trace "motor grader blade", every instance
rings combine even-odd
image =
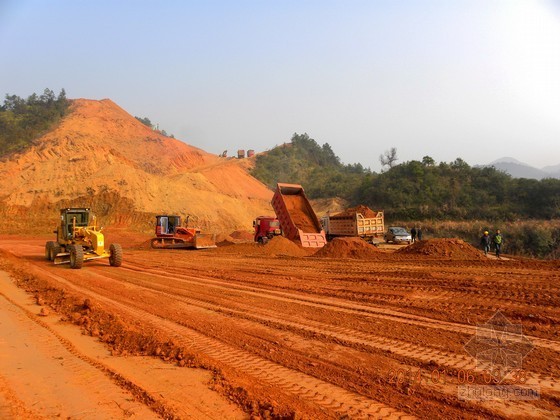
[[[60,253],[55,256],[54,263],[55,265],[68,264],[70,263],[70,253],[64,252],[66,253]],[[83,261],[91,261],[89,260],[108,258],[110,257],[110,253],[105,252],[101,255],[98,255],[92,252],[90,253],[84,253],[83,256]]]
[[[215,248],[216,248],[215,235],[216,234],[203,234],[199,233],[195,235],[194,242],[194,248],[198,249]]]
[[[54,259],[54,264],[56,265],[65,264],[69,264],[70,262],[70,253],[60,253],[56,255]]]

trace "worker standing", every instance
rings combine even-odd
[[[499,260],[501,258],[500,253],[501,255],[501,248],[503,244],[503,236],[501,235],[501,231],[498,229],[493,237],[492,241],[494,245],[496,254],[496,256]]]
[[[485,255],[487,255],[490,250],[490,245],[491,239],[488,231],[485,231],[482,236],[480,240],[480,243],[483,249]]]
[[[415,227],[412,227],[412,228],[410,232],[411,232],[411,237],[412,243],[414,243],[416,239],[417,232]]]

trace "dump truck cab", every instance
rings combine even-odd
[[[255,230],[254,237],[254,242],[264,243],[271,239],[275,236],[281,235],[282,233],[279,220],[273,216],[258,216],[253,222],[253,226]]]

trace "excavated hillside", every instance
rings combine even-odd
[[[28,227],[37,233],[37,223],[56,220],[58,207],[74,205],[93,207],[107,223],[126,225],[138,224],[148,230],[154,213],[171,213],[189,215],[201,227],[216,231],[249,228],[255,215],[271,213],[270,200],[273,193],[247,172],[253,161],[221,158],[177,140],[162,135],[146,126],[110,100],[94,100],[78,99],[72,101],[70,112],[55,129],[35,141],[33,145],[22,153],[5,158],[0,163],[0,209],[3,231],[16,230],[20,232]],[[52,230],[50,223],[47,230]]]

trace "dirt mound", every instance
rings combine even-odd
[[[234,239],[231,241],[224,240],[223,242],[218,243],[219,247],[212,251],[220,254],[223,253],[248,256],[267,256],[271,257],[276,256],[304,257],[309,255],[314,252],[314,250],[300,247],[299,245],[284,237],[280,236],[276,236],[264,245],[253,242],[240,242]]]
[[[376,217],[377,213],[368,207],[364,205],[358,205],[358,206],[346,209],[345,211],[332,215],[332,217],[344,217],[353,216],[358,213],[363,215],[366,218],[372,218]]]
[[[280,236],[274,236],[267,244],[262,247],[262,251],[264,255],[274,256],[275,255],[281,255],[297,257],[303,257],[309,255],[309,251],[308,251],[287,238]]]
[[[452,238],[434,238],[426,240],[419,241],[397,251],[398,254],[411,255],[423,255],[435,257],[441,257],[451,259],[462,260],[483,259],[485,258],[481,251],[477,250],[476,248],[460,239]]]
[[[70,111],[56,128],[35,140],[32,146],[21,153],[5,157],[0,163],[1,218],[0,229],[8,231],[14,222],[18,221],[17,212],[21,211],[29,218],[42,202],[43,207],[65,208],[64,203],[80,201],[74,204],[79,207],[90,207],[104,197],[114,197],[120,201],[126,200],[128,204],[124,210],[115,210],[115,201],[103,202],[101,207],[110,214],[98,214],[105,225],[118,217],[123,222],[121,227],[132,226],[131,217],[134,213],[147,214],[146,219],[135,215],[135,219],[148,220],[155,214],[167,213],[191,216],[191,222],[210,232],[248,229],[255,214],[271,213],[270,200],[273,194],[266,186],[249,174],[251,160],[221,158],[178,140],[167,137],[143,124],[110,100],[94,100],[78,99],[72,101]],[[58,211],[37,211],[33,216],[48,233],[56,222]],[[154,230],[151,223],[146,225],[146,230]]]
[[[378,258],[382,252],[372,245],[359,238],[351,237],[345,238],[335,238],[314,254],[313,257],[330,258],[342,258],[365,259]]]
[[[252,242],[254,240],[254,236],[253,233],[245,230],[237,230],[228,235],[232,238],[237,240],[248,241]]]

